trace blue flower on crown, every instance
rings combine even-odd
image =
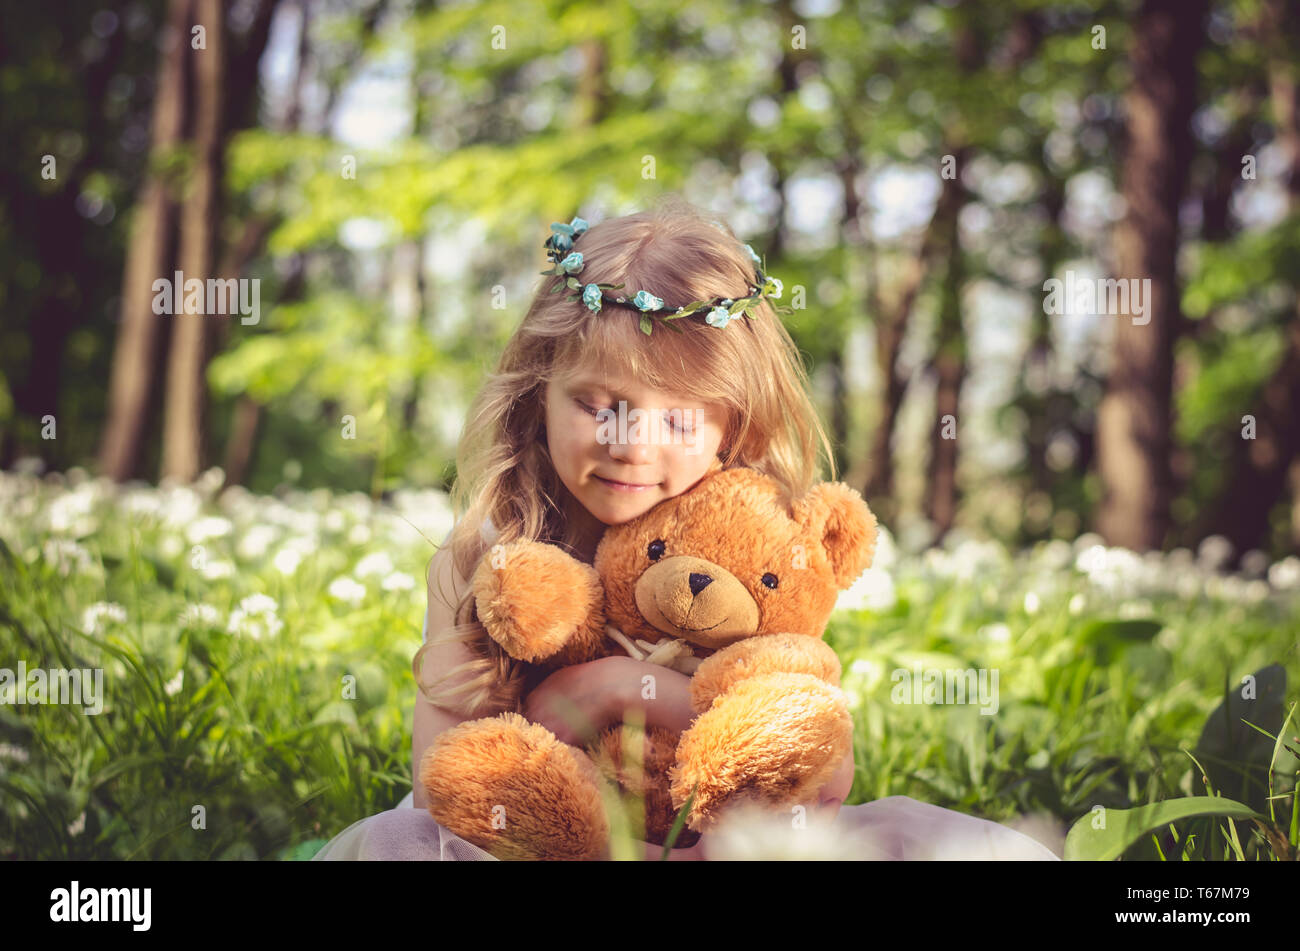
[[[754,263],[761,266],[762,262],[760,257],[749,244],[745,244],[745,248]]]
[[[582,301],[588,308],[594,312],[599,313],[602,306],[602,296],[601,289],[595,284],[587,284],[583,290]]]
[[[632,301],[635,306],[642,311],[652,311],[662,309],[664,301],[644,290],[639,290]]]
[[[559,255],[569,251],[573,248],[573,239],[585,232],[588,228],[588,223],[580,217],[575,217],[568,225],[561,222],[553,222],[550,227],[553,233],[548,239],[545,246]]]
[[[714,307],[705,318],[707,324],[719,328],[724,328],[732,318],[727,308],[723,307]]]
[[[560,262],[561,267],[567,274],[574,274],[580,272],[583,266],[583,258],[581,253],[576,251],[571,253]]]

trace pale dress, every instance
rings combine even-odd
[[[1056,860],[1059,856],[1035,839],[1010,827],[901,796],[893,796],[863,804],[842,806],[830,826],[809,818],[798,830],[788,829],[785,821],[766,827],[762,841],[739,832],[705,836],[705,856],[714,859],[798,858],[847,860]],[[314,860],[360,860],[497,861],[493,855],[443,828],[425,809],[413,808],[413,793],[408,793],[394,809],[358,820],[335,836],[314,856]],[[484,538],[494,538],[490,521],[484,525]]]

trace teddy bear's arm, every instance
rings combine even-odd
[[[747,638],[721,649],[703,661],[695,672],[691,684],[692,707],[699,714],[710,708],[716,697],[727,692],[735,683],[768,673],[806,673],[836,687],[840,685],[841,665],[836,653],[820,639],[798,634],[770,634]]]
[[[495,547],[476,569],[472,582],[478,619],[487,631],[511,657],[533,663],[578,664],[604,656],[605,626],[603,588],[596,570],[553,545],[523,540]]]

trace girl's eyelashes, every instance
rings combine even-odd
[[[616,411],[611,408],[605,408],[599,409],[589,406],[580,399],[575,398],[575,402],[586,412],[594,417],[599,417],[599,413],[613,413]],[[685,434],[693,431],[692,428],[679,426],[674,421],[673,423],[671,414],[666,417],[675,431]]]

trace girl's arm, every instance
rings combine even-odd
[[[425,621],[425,640],[454,626],[454,603],[468,586],[455,572],[450,550],[445,541],[431,560],[427,575],[428,603]],[[417,808],[428,808],[427,796],[418,779],[420,763],[424,753],[438,735],[468,719],[458,713],[429,704],[417,687],[413,718],[412,771],[413,805]],[[424,677],[433,679],[471,659],[471,655],[461,644],[441,643],[429,648],[424,661]]]

